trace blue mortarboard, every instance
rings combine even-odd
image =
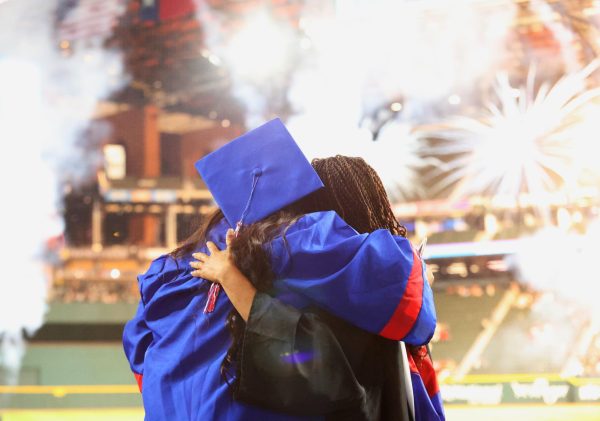
[[[229,143],[199,160],[195,165],[197,169],[229,223],[233,226],[243,223],[249,224],[257,221],[323,187],[322,182],[280,119],[275,119],[235,139]]]

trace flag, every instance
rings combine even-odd
[[[196,5],[195,0],[142,0],[140,12],[140,19],[148,21],[154,21],[174,19],[183,16],[193,13],[196,9]]]
[[[124,0],[118,0],[110,1],[102,0],[80,0],[64,3],[62,7],[57,10],[56,14],[58,22],[57,29],[58,35],[61,40],[75,41],[80,39],[103,38],[111,34],[117,20],[124,10]]]

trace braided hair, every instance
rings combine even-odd
[[[326,187],[316,192],[304,201],[305,213],[321,210],[334,210],[351,226],[359,233],[367,233],[379,229],[387,229],[394,235],[406,236],[406,230],[396,219],[383,184],[375,170],[360,157],[350,157],[338,155],[334,157],[313,160],[312,165]]]

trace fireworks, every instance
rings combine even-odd
[[[440,139],[438,144],[427,149],[428,153],[442,157],[437,175],[446,174],[436,186],[440,191],[452,186],[454,195],[459,196],[471,194],[504,194],[514,196],[524,192],[533,194],[556,190],[576,183],[582,169],[576,164],[583,151],[592,146],[591,136],[599,127],[596,119],[587,112],[600,95],[600,88],[586,89],[586,81],[590,74],[598,68],[600,63],[596,60],[584,68],[561,78],[553,86],[544,83],[535,91],[535,69],[530,70],[526,83],[519,89],[513,88],[506,76],[499,76],[494,90],[498,102],[488,104],[481,117],[454,117],[439,125],[426,127],[420,131],[423,136]]]

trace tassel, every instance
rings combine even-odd
[[[204,313],[211,313],[214,311],[216,303],[220,290],[220,285],[217,283],[212,283],[208,293],[208,298],[204,309]]]
[[[259,179],[262,174],[262,170],[258,168],[253,170],[253,182],[251,191],[250,196],[243,211],[240,219],[236,225],[235,232],[236,238],[241,228],[245,217],[250,208],[250,205]],[[216,303],[220,290],[220,285],[216,283],[213,283],[209,290],[207,302],[204,309],[204,313],[213,313]]]

